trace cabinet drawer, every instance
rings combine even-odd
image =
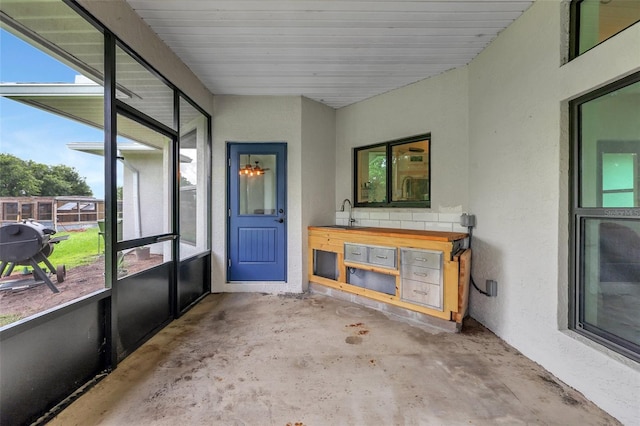
[[[442,311],[442,298],[441,287],[436,285],[421,282],[407,279],[402,279],[402,299],[408,302],[424,305]]]
[[[385,267],[396,268],[396,249],[392,248],[376,247],[369,247],[369,255],[368,260],[370,264],[383,266]]]
[[[443,254],[441,251],[413,250],[401,249],[401,261],[403,265],[413,265],[432,268],[441,269]]]
[[[411,265],[402,265],[401,272],[401,276],[406,279],[439,285],[441,284],[441,269],[436,269],[423,267]]]
[[[367,263],[367,255],[368,251],[366,246],[364,246],[353,244],[344,244],[344,261],[350,261],[363,263]]]

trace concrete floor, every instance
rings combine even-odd
[[[467,321],[461,334],[435,332],[390,319],[377,311],[321,295],[297,295],[225,294],[209,296],[183,317],[167,327],[121,363],[117,369],[51,421],[51,425],[306,425],[602,425],[612,425],[618,422],[474,321]]]

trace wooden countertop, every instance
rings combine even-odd
[[[308,230],[315,230],[333,232],[358,234],[361,235],[374,234],[378,236],[397,237],[408,237],[433,241],[448,242],[459,240],[467,237],[468,233],[456,232],[432,231],[404,229],[371,227],[354,227],[350,228],[334,227],[330,225],[324,226],[309,226]]]

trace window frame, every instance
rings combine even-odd
[[[106,299],[104,319],[107,328],[105,341],[100,356],[104,369],[111,369],[118,365],[118,317],[115,313],[119,307],[118,301],[117,251],[132,248],[142,243],[144,239],[132,240],[121,242],[115,242],[118,216],[121,211],[116,193],[117,131],[115,120],[117,112],[131,115],[132,119],[141,121],[152,127],[156,125],[172,134],[177,134],[178,130],[173,130],[171,126],[177,127],[180,122],[178,101],[181,97],[204,116],[207,130],[206,141],[207,158],[206,163],[206,187],[207,201],[206,205],[210,205],[212,185],[211,181],[212,117],[190,97],[167,79],[100,21],[95,18],[74,0],[58,0],[67,6],[102,34],[104,44],[102,49],[103,73],[97,76],[77,63],[71,55],[65,58],[85,72],[100,79],[104,88],[104,121],[103,125],[105,166],[103,171],[105,179],[104,204],[94,214],[101,215],[105,222],[105,226],[114,241],[107,241],[105,249],[105,282],[111,285],[95,295],[72,300],[66,304],[56,306],[48,313],[39,313],[25,317],[23,321],[12,323],[3,332],[3,337],[25,332],[46,322],[65,315],[80,306],[84,306],[91,301]],[[116,98],[115,63],[115,51],[116,45],[127,53],[143,67],[173,90],[171,103],[174,114],[173,122],[169,125],[161,123]],[[180,307],[180,288],[179,275],[183,264],[209,257],[204,261],[210,263],[212,234],[212,212],[209,206],[206,210],[206,227],[205,236],[207,243],[206,250],[189,258],[181,259],[174,254],[172,258],[173,267],[171,272],[170,299],[172,318],[177,318],[210,291],[211,281],[209,276],[204,277],[203,293],[186,307]],[[147,239],[151,242],[160,239],[167,244],[170,236],[175,247],[173,234],[180,234],[176,215],[178,199],[175,195],[171,203],[172,210],[173,233],[152,236]],[[174,142],[172,168],[173,193],[177,192],[177,143]],[[52,221],[56,219],[57,204],[55,200],[51,202]],[[44,43],[35,32],[28,32],[28,38]],[[3,218],[5,201],[0,206],[0,218]],[[20,213],[19,203],[15,202],[16,207]],[[146,339],[158,330],[157,329],[145,338]]]
[[[627,219],[640,221],[640,207],[582,207],[580,203],[582,198],[582,151],[582,127],[581,106],[591,101],[636,83],[640,83],[640,71],[592,91],[569,102],[570,138],[569,184],[570,188],[569,206],[569,230],[570,234],[569,249],[569,305],[568,328],[608,348],[640,363],[640,346],[627,341],[590,323],[585,320],[584,288],[585,282],[583,275],[582,262],[585,256],[585,241],[586,233],[584,224],[590,219],[620,220]]]
[[[19,217],[20,209],[19,202],[15,201],[6,201],[2,203],[2,213],[3,221],[17,221]],[[15,207],[15,213],[8,211]]]
[[[621,28],[615,33],[587,49],[580,54],[580,7],[584,0],[571,0],[570,7],[570,22],[569,53],[569,61],[570,61],[582,55],[617,35],[621,32],[640,22],[639,20],[623,28]]]
[[[602,186],[603,169],[601,160],[605,154],[629,154],[631,150],[640,157],[640,147],[637,151],[633,150],[635,144],[632,141],[626,140],[621,141],[617,140],[602,140],[598,142],[597,151],[597,196],[598,205],[604,205],[604,198],[606,194],[621,193],[631,193],[635,202],[639,204],[640,196],[640,188],[633,186],[631,188],[605,189]],[[634,166],[634,177],[637,179],[640,175],[640,160]]]
[[[19,212],[20,210],[20,218],[23,220],[34,219],[35,217],[33,213],[34,213],[34,208],[33,210],[34,203],[29,201],[25,201],[25,202],[20,203]]]
[[[53,201],[39,201],[37,204],[37,219],[40,221],[53,221]]]
[[[352,151],[353,157],[353,171],[352,184],[354,207],[389,208],[409,208],[413,207],[424,208],[430,208],[432,199],[431,182],[431,174],[432,166],[431,159],[432,143],[431,132],[422,134],[364,146],[354,147]],[[422,155],[427,155],[427,188],[429,196],[429,200],[417,201],[393,200],[392,194],[393,156],[393,148],[399,145],[422,141],[424,140],[428,141],[428,151]],[[359,185],[358,176],[358,152],[378,147],[385,147],[386,169],[386,202],[358,202],[358,189]]]

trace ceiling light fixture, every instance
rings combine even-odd
[[[252,167],[250,157],[249,155],[249,160],[247,164],[239,169],[239,176],[259,176],[264,175],[268,168],[263,169],[259,165],[259,161],[255,161],[255,165]]]

